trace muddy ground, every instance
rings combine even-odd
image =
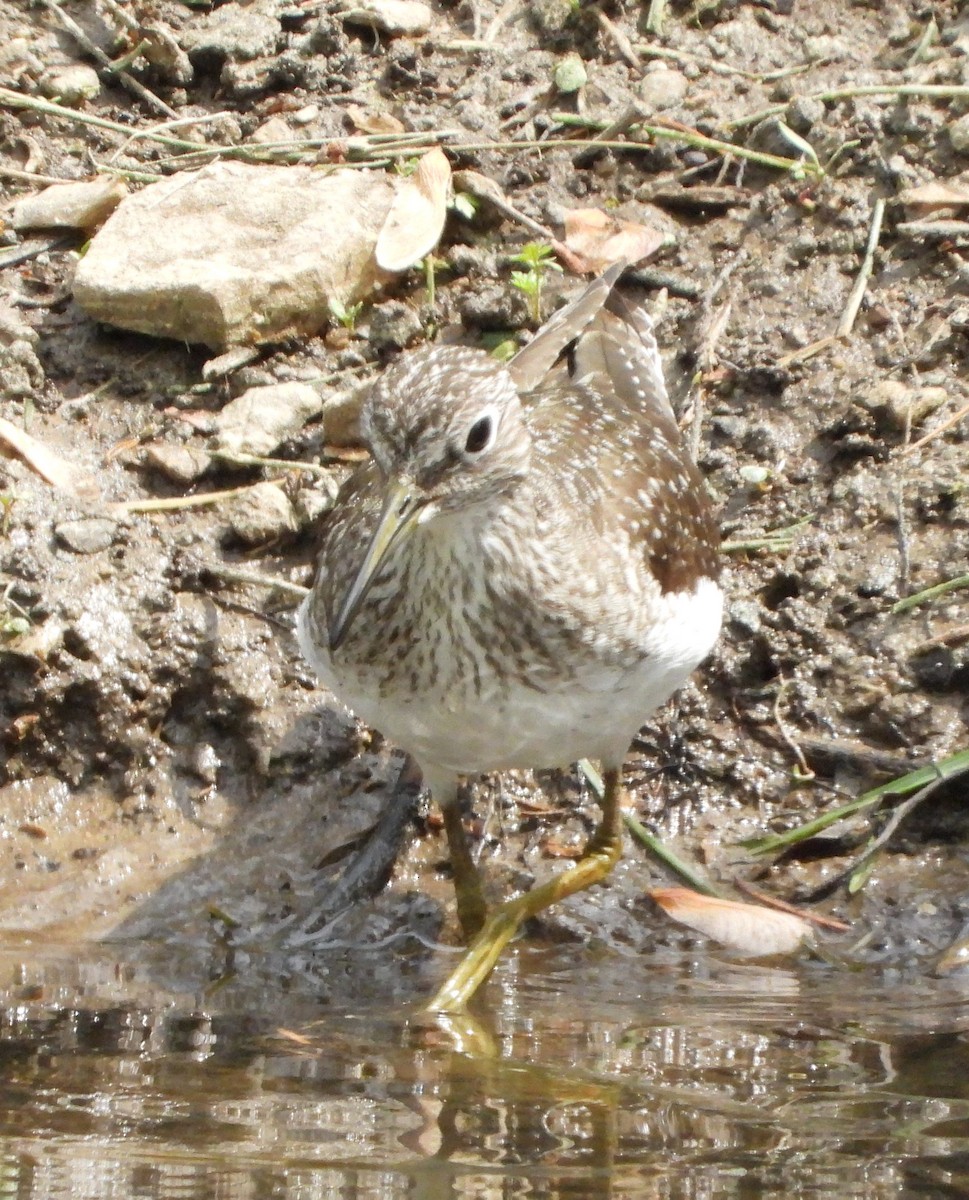
[[[340,144],[348,106],[393,114],[409,129],[449,128],[451,163],[489,175],[521,212],[556,229],[564,208],[595,206],[675,235],[630,289],[652,307],[668,289],[658,326],[672,392],[717,503],[728,543],[799,525],[788,543],[725,554],[729,615],[718,650],[669,709],[651,718],[628,758],[632,806],[684,855],[722,882],[740,875],[782,895],[800,895],[841,871],[871,830],[866,819],[768,870],[735,844],[744,836],[797,823],[876,784],[969,746],[969,606],[965,589],[894,615],[898,599],[965,572],[969,554],[969,454],[965,419],[912,448],[964,405],[969,303],[969,229],[957,204],[946,229],[925,231],[900,194],[932,180],[969,188],[969,96],[814,98],[834,88],[969,84],[969,14],[960,3],[671,2],[661,38],[645,33],[645,5],[436,3],[428,35],[395,38],[343,22],[336,5],[277,2],[214,6],[151,0],[64,7],[113,58],[138,41],[117,12],[161,29],[183,57],[131,64],[132,74],[180,116],[230,110],[218,138],[244,144],[271,119]],[[224,566],[309,583],[314,526],[251,549],[238,543],[220,506],[124,517],[68,499],[13,457],[1,459],[0,926],[6,936],[70,942],[119,935],[185,944],[199,965],[226,938],[274,946],[331,900],[351,849],[382,812],[400,767],[394,751],[318,689],[291,636],[291,597],[221,579]],[[462,323],[468,339],[526,324],[507,261],[531,235],[510,220],[451,218],[441,244],[436,313],[417,270],[365,308],[354,331],[263,348],[256,362],[205,386],[206,350],[99,327],[71,299],[79,238],[15,260],[22,239],[7,225],[0,283],[0,414],[95,475],[105,501],[184,495],[283,477],[293,498],[326,483],[297,471],[214,468],[193,485],[160,474],[149,453],[160,445],[205,446],[205,417],[251,384],[374,369],[396,351],[370,332],[375,311],[403,302],[424,327]],[[964,784],[955,783],[905,823],[858,896],[839,889],[818,906],[852,921],[851,953],[927,968],[969,919]],[[483,863],[501,887],[552,871],[594,826],[595,800],[574,776],[518,776],[476,782],[467,793]],[[405,930],[447,936],[451,900],[444,844],[434,814],[419,806],[401,828],[397,866],[346,890],[358,903],[320,936],[331,941],[377,940]],[[165,119],[102,73],[97,95],[65,99],[57,72],[88,59],[52,9],[23,1],[0,9],[0,83],[141,128]],[[2,209],[37,187],[27,175],[81,179],[125,143],[121,133],[0,105]],[[610,123],[638,99],[650,119],[790,157],[800,151],[771,124],[730,125],[773,105],[828,169],[822,177],[781,171],[672,138],[599,153],[562,146],[579,131],[552,117],[562,109]],[[612,884],[545,921],[543,935],[637,946],[677,936],[642,895],[662,875],[631,847]],[[860,270],[877,197],[887,204],[871,276],[851,334],[831,341]],[[127,145],[114,165],[145,176],[179,169],[168,153],[141,139]],[[331,462],[336,479],[346,473],[312,422],[280,452],[285,459]],[[590,79],[580,95],[549,96],[551,72],[571,52],[582,56]],[[258,19],[262,44],[228,34],[199,37],[216,20]],[[579,285],[567,275],[553,280],[545,306]]]

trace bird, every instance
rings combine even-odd
[[[549,319],[528,344],[505,364],[474,346],[432,344],[399,356],[377,379],[361,409],[361,431],[372,457],[345,482],[321,531],[318,570],[296,620],[300,647],[325,686],[360,718],[414,757],[444,820],[460,922],[470,942],[461,960],[426,1006],[433,1013],[461,1013],[525,921],[566,897],[605,880],[622,853],[622,760],[646,717],[677,690],[712,650],[722,622],[718,531],[704,481],[685,446],[666,387],[655,331],[646,311],[625,301],[617,285],[625,263],[615,263]],[[457,795],[462,778],[510,769],[564,767],[584,758],[600,762],[604,784],[601,820],[577,862],[548,881],[489,908],[461,816]]]

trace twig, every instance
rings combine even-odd
[[[874,203],[865,254],[861,267],[836,331],[837,337],[847,337],[851,333],[873,268],[875,255],[881,231],[885,208],[885,200],[879,197]]]
[[[252,466],[271,468],[280,468],[286,470],[298,470],[327,477],[332,474],[331,469],[320,464],[261,456],[240,452],[215,450],[210,452],[211,457],[230,465],[247,467]]]
[[[78,43],[84,51],[109,72],[130,92],[156,111],[170,118],[177,118],[177,113],[169,106],[125,70],[118,70],[108,55],[89,39],[81,27],[53,0],[45,0],[46,5],[58,18],[64,27]]]
[[[624,61],[639,74],[643,72],[642,64],[627,36],[597,7],[595,14],[600,26],[616,47]]]
[[[742,878],[736,877],[734,883],[738,890],[765,906],[797,916],[820,927],[830,929],[837,932],[846,932],[850,930],[850,925],[837,919],[817,914],[810,910],[786,902],[763,891]]]
[[[151,134],[163,133],[174,129],[188,127],[220,120],[231,115],[227,112],[218,112],[216,113],[187,117],[153,126],[147,129],[136,130],[112,155],[106,162],[112,163],[127,150],[129,146],[137,140],[143,138],[150,138]]]
[[[809,781],[815,779],[815,773],[810,767],[799,744],[790,732],[781,714],[781,705],[784,694],[788,686],[788,681],[781,675],[773,707],[773,716],[781,737],[795,755],[798,761],[799,770],[798,779],[802,781]]]
[[[836,886],[843,880],[847,880],[849,893],[854,894],[859,890],[869,875],[873,860],[891,839],[901,824],[912,811],[950,780],[946,777],[941,776],[899,804],[880,833],[870,840],[856,860],[840,874],[825,882],[826,891]]]
[[[845,99],[880,96],[934,99],[969,99],[969,85],[904,84],[900,85],[870,85],[835,89],[806,95],[804,99],[832,103]],[[763,120],[784,112],[787,104],[779,104],[727,123],[727,128],[736,129],[759,123]]]
[[[650,0],[646,21],[646,31],[657,36],[662,36],[664,19],[666,14],[666,0]]]
[[[701,56],[652,44],[641,44],[633,48],[637,53],[646,57],[654,57],[673,61],[683,65],[695,65],[716,74],[727,76],[738,76],[755,82],[764,83],[771,82],[806,72],[822,64],[818,62],[808,62],[763,73],[754,72]]]
[[[245,493],[261,485],[253,484],[215,492],[179,497],[161,498],[116,502],[108,507],[113,511],[133,514],[183,510],[218,505],[223,501]]]
[[[898,614],[932,601],[953,591],[969,587],[969,574],[953,578],[906,597],[894,604],[890,610],[891,614]]]
[[[854,800],[784,833],[742,840],[739,844],[758,855],[780,851],[813,837],[845,818],[880,804],[887,796],[903,796],[940,778],[954,778],[969,771],[969,750],[956,753],[939,763],[920,768],[868,790]]]
[[[956,424],[969,414],[969,403],[957,411],[954,415],[926,434],[922,438],[908,446],[902,451],[902,455],[908,455],[921,448],[936,437]]]
[[[283,579],[256,572],[247,571],[216,564],[207,563],[203,569],[229,583],[238,583],[244,585],[262,586],[292,595],[301,601],[308,593],[310,589]]]
[[[43,175],[23,170],[0,166],[0,177],[22,182],[50,185],[66,183],[74,181],[58,177]]]

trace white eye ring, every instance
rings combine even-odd
[[[476,458],[483,454],[493,445],[498,430],[499,414],[497,408],[491,406],[481,411],[465,432],[463,452],[467,457]]]

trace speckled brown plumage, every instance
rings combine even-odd
[[[718,538],[701,479],[683,444],[666,391],[651,322],[643,312],[628,308],[613,290],[614,270],[561,310],[508,367],[471,348],[432,346],[400,358],[377,382],[363,412],[363,427],[374,458],[345,485],[324,530],[317,581],[299,616],[301,645],[327,685],[358,714],[416,756],[441,803],[452,802],[458,775],[515,766],[546,767],[591,757],[617,770],[631,739],[648,713],[675,691],[710,649],[719,631]]]

